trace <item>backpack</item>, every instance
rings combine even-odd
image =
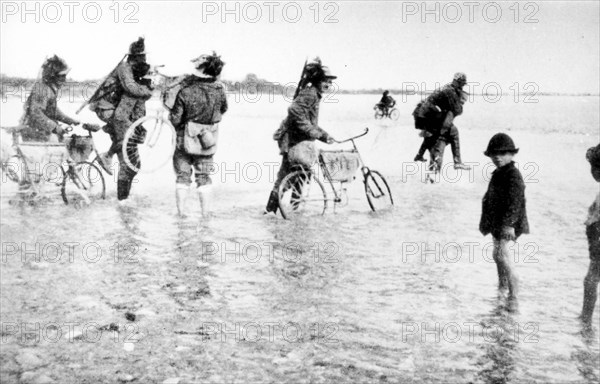
[[[90,110],[96,113],[99,119],[104,122],[108,123],[114,114],[114,112],[121,99],[123,92],[118,79],[112,73],[100,86],[96,92],[94,97],[89,106]]]
[[[102,83],[91,98],[89,107],[98,117],[101,121],[108,123],[113,116],[116,108],[121,100],[123,93],[123,91],[116,73],[118,65]],[[150,85],[144,82],[150,81],[143,78],[150,70],[150,65],[144,62],[131,65],[135,81],[149,86]]]

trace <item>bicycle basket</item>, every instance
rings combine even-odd
[[[70,158],[76,162],[87,161],[90,155],[93,150],[93,138],[88,136],[83,136],[73,135],[64,141],[67,148]]]
[[[320,161],[322,166],[331,179],[332,181],[347,182],[352,181],[356,172],[360,166],[360,161],[358,152],[353,150],[347,151],[339,150],[341,151],[320,151]]]
[[[63,143],[49,143],[27,142],[19,143],[19,148],[25,159],[27,169],[25,170],[28,178],[33,182],[50,181],[59,180],[62,176],[62,170],[60,170],[67,154]]]

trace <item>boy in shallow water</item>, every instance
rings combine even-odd
[[[511,137],[503,133],[498,133],[492,137],[484,154],[489,157],[497,168],[493,173],[486,193],[483,198],[482,205],[482,212],[479,229],[483,235],[492,234],[494,243],[493,258],[496,263],[499,280],[499,290],[508,289],[510,299],[516,299],[518,292],[518,279],[511,265],[508,245],[510,241],[516,241],[519,236],[524,233],[529,233],[529,227],[526,212],[525,185],[521,174],[512,161],[513,157],[518,151]]]
[[[593,314],[597,297],[597,290],[600,279],[600,192],[589,209],[588,218],[586,222],[586,233],[588,240],[590,263],[587,275],[584,280],[584,300],[581,319],[587,325],[591,324]],[[586,154],[586,158],[590,163],[592,176],[598,182],[600,182],[600,143],[598,146],[589,148]]]

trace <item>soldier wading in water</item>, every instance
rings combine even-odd
[[[317,58],[314,62],[309,63],[305,66],[296,96],[288,110],[288,114],[273,137],[278,143],[282,159],[279,171],[264,212],[266,214],[270,212],[276,213],[279,207],[278,189],[284,177],[290,173],[294,164],[289,158],[288,153],[296,145],[317,140],[331,144],[335,141],[327,132],[318,126],[319,105],[323,92],[327,90],[336,76],[332,75],[327,67],[321,65],[321,61]]]
[[[64,133],[59,123],[60,122],[70,125],[78,125],[80,122],[64,114],[57,106],[57,100],[61,87],[65,84],[67,74],[70,70],[65,61],[56,55],[45,61],[42,67],[42,76],[41,81],[36,82],[33,87],[32,91],[25,105],[25,112],[21,123],[28,127],[21,131],[22,141],[53,142],[57,142],[61,141]]]
[[[107,172],[111,174],[110,166],[113,155],[117,154],[119,161],[119,167],[117,183],[117,196],[120,201],[128,198],[133,180],[137,173],[127,163],[124,158],[122,148],[127,129],[138,119],[144,117],[146,112],[145,103],[153,95],[149,82],[143,81],[142,77],[148,72],[149,66],[146,62],[146,56],[144,39],[140,38],[130,45],[126,61],[122,61],[109,75],[92,98],[90,104],[90,109],[95,112],[101,120],[107,122],[104,131],[110,135],[112,142],[110,149],[99,157],[100,163]],[[137,152],[137,144],[127,148],[130,158],[139,161],[139,156]],[[143,126],[138,126],[139,134],[145,132]],[[139,170],[140,164],[135,164]]]
[[[217,149],[219,126],[222,116],[228,109],[224,85],[217,80],[225,63],[213,51],[213,55],[203,55],[191,61],[195,64],[195,73],[182,81],[181,88],[177,94],[174,105],[170,113],[169,118],[177,133],[177,143],[173,158],[173,165],[176,176],[176,202],[179,215],[185,217],[185,199],[192,181],[192,167],[194,171],[196,184],[203,215],[207,215],[209,207],[208,200],[212,181],[209,175],[214,166],[213,157]]]
[[[432,162],[434,162],[438,170],[441,169],[444,150],[447,145],[451,145],[455,169],[467,170],[471,168],[461,162],[459,132],[453,122],[454,118],[462,114],[466,94],[462,89],[467,83],[466,75],[460,72],[455,74],[452,82],[435,91],[422,102],[418,104],[413,113],[415,124],[415,128],[423,130],[424,141],[413,161],[426,161],[423,156],[425,151],[429,150]]]

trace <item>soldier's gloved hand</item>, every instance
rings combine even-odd
[[[516,239],[515,231],[514,227],[513,227],[506,226],[502,228],[501,234],[501,238],[503,239],[515,241]]]
[[[329,136],[328,135],[326,142],[328,144],[332,144],[336,141],[335,140],[333,137]]]

